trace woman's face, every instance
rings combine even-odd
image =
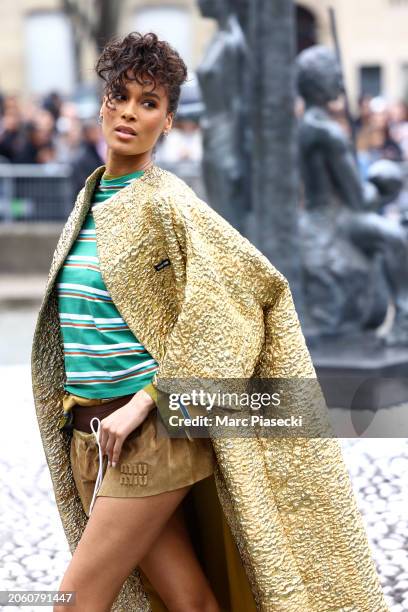
[[[100,113],[103,119],[102,124],[102,130],[110,152],[114,154],[116,158],[122,156],[138,156],[152,150],[162,132],[170,130],[173,118],[172,113],[167,113],[168,103],[168,96],[163,86],[158,84],[153,90],[153,81],[146,76],[142,85],[132,79],[125,82],[126,87],[123,91],[112,94],[110,102],[104,95]]]

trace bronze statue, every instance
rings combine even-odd
[[[331,116],[326,107],[328,102],[337,98],[343,89],[340,66],[334,51],[317,44],[300,53],[297,59],[297,78],[299,92],[305,103],[305,112],[299,123],[300,159],[304,188],[304,209],[301,214],[300,225],[302,239],[304,292],[309,325],[324,334],[335,335],[378,327],[384,318],[389,296],[393,299],[396,314],[393,327],[384,339],[387,345],[408,344],[408,242],[403,227],[378,213],[376,209],[389,195],[390,180],[387,181],[387,170],[378,170],[369,183],[364,184],[359,174],[349,138],[341,127]]]
[[[216,19],[219,24],[219,29],[212,39],[201,64],[197,70],[197,75],[205,104],[205,109],[201,122],[203,137],[203,174],[209,201],[214,208],[236,228],[245,235],[247,211],[250,199],[250,189],[245,171],[250,166],[246,161],[248,150],[249,127],[247,103],[243,93],[245,89],[245,65],[247,57],[247,48],[245,38],[236,14],[232,10],[228,0],[198,0],[202,16]]]

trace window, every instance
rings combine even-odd
[[[25,46],[27,85],[31,92],[38,94],[44,94],[53,89],[65,94],[71,93],[75,85],[75,71],[74,46],[70,20],[62,12],[51,12],[42,11],[29,14],[25,20]]]
[[[308,9],[300,5],[296,5],[297,43],[297,53],[298,53],[313,45],[317,44],[316,21],[315,15]]]
[[[375,96],[381,95],[382,87],[382,70],[381,66],[377,65],[370,66],[360,66],[360,95],[368,94],[374,97]]]
[[[159,6],[157,7],[148,7],[138,10],[135,19],[135,30],[145,33],[151,31],[156,33],[158,37],[167,41],[178,51],[190,70],[192,61],[192,47],[191,34],[192,30],[191,26],[189,13],[184,9],[180,7],[171,7]]]

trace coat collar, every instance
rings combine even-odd
[[[106,169],[106,165],[102,165],[95,169],[91,175],[86,179],[84,187],[83,196],[81,202],[82,204],[80,212],[80,217],[83,221],[89,209],[93,193],[97,184],[99,183]],[[145,170],[142,176],[137,179],[137,184],[145,182],[153,185],[159,181],[161,177],[166,171],[153,163],[150,167]],[[131,184],[123,188],[120,193],[124,192],[128,189],[134,188],[133,181]]]
[[[84,201],[90,200],[95,187],[106,170],[106,165],[103,165],[96,168],[88,178],[86,179],[84,189],[85,187]],[[159,177],[163,173],[163,169],[156,165],[157,164],[153,164],[145,170],[143,174],[138,180],[143,182],[146,181],[150,183]]]

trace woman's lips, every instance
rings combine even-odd
[[[127,140],[134,138],[138,134],[134,134],[122,131],[115,129],[114,131],[117,136],[122,139]]]

